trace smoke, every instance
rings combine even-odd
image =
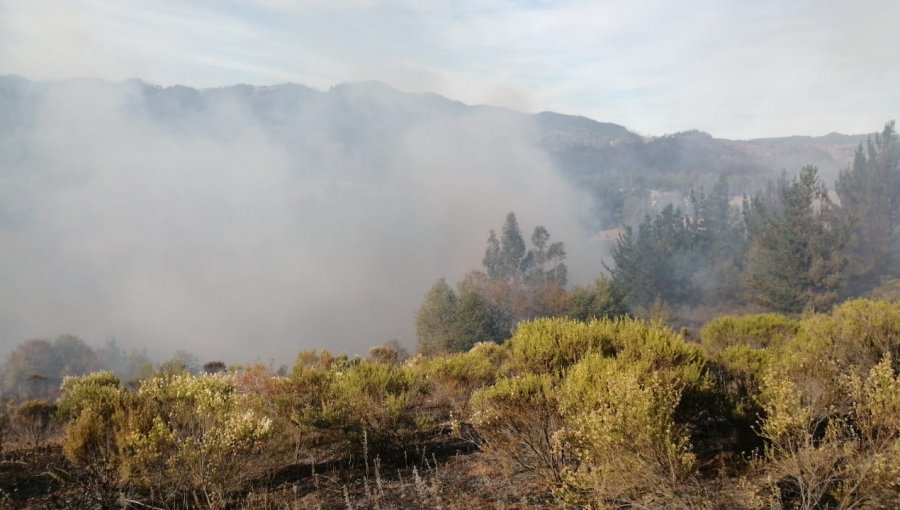
[[[426,96],[407,96],[372,86],[351,86],[324,93],[299,88],[206,90],[156,89],[137,82],[74,81],[29,85],[22,117],[4,135],[0,218],[0,351],[26,339],[72,333],[97,343],[108,337],[162,356],[184,348],[206,359],[291,361],[298,350],[311,348],[356,353],[393,338],[414,346],[414,312],[433,281],[445,275],[450,281],[479,266],[488,230],[500,226],[507,212],[516,211],[526,237],[537,224],[546,225],[555,240],[566,241],[574,280],[589,281],[599,272],[600,248],[586,243],[578,224],[583,196],[568,185],[536,145],[530,117],[503,110],[466,107]]]

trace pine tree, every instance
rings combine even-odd
[[[435,282],[427,294],[416,316],[416,330],[418,342],[418,351],[423,354],[432,355],[447,352],[454,340],[457,314],[457,295],[447,283],[445,279],[441,278]]]
[[[828,196],[826,188],[817,175],[817,168],[808,165],[790,182],[783,176],[775,186],[774,193],[757,195],[752,201],[746,215],[751,241],[744,281],[751,300],[772,310],[787,313],[797,313],[809,308],[817,311],[826,309],[837,300],[837,291],[846,263],[841,251],[848,237],[848,230],[837,218],[835,208]]]
[[[636,235],[631,227],[626,227],[612,250],[613,267],[608,267],[613,283],[625,296],[631,306],[645,306],[658,299],[670,302],[690,301],[696,292],[690,279],[698,266],[697,260],[698,254],[696,236],[692,222],[679,210],[669,205],[654,217],[647,216],[639,226]]]
[[[882,133],[869,138],[864,149],[862,143],[857,149],[852,167],[841,172],[836,184],[836,188],[844,218],[853,225],[847,248],[851,291],[860,293],[877,284],[878,277],[895,272],[894,265],[895,245],[900,214],[900,147],[894,128],[894,121],[886,124]]]

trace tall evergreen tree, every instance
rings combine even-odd
[[[418,342],[418,352],[428,355],[432,355],[447,352],[454,340],[457,315],[457,295],[447,283],[445,279],[441,278],[435,282],[427,294],[416,315],[416,330]]]
[[[694,237],[696,257],[692,260],[697,265],[694,269],[692,280],[706,303],[736,302],[741,300],[740,283],[740,273],[743,269],[747,245],[745,227],[739,211],[731,205],[731,194],[726,178],[722,176],[707,195],[702,189],[689,195],[694,215],[689,219]]]
[[[882,132],[869,138],[864,149],[862,143],[857,149],[852,167],[841,172],[835,187],[845,219],[853,224],[847,248],[851,292],[860,293],[877,284],[878,277],[897,272],[894,265],[900,217],[900,146],[894,128],[894,122],[887,123]]]
[[[806,165],[797,177],[789,181],[784,176],[779,180],[773,193],[757,195],[752,201],[746,215],[751,242],[744,279],[751,300],[772,310],[788,313],[796,313],[808,308],[823,310],[835,302],[846,259],[840,254],[848,236],[848,229],[840,222],[824,185],[818,177],[816,167]]]
[[[626,227],[612,250],[613,267],[608,267],[613,283],[625,296],[631,306],[646,306],[658,298],[668,302],[680,302],[692,299],[695,290],[690,278],[696,270],[698,253],[695,235],[691,221],[679,210],[669,205],[654,217],[647,216],[638,228],[636,236],[631,227]]]
[[[513,279],[517,279],[521,274],[521,264],[526,254],[526,246],[521,234],[515,214],[511,211],[507,216],[501,232],[499,258],[499,269],[498,273],[500,277],[508,280]]]

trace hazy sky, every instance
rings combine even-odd
[[[164,85],[179,84],[206,87],[239,83],[268,84],[290,81],[321,88],[348,81],[376,79],[407,91],[432,91],[470,103],[491,103],[527,111],[553,110],[617,122],[648,135],[695,128],[732,138],[797,134],[822,134],[832,131],[865,133],[900,113],[900,60],[895,56],[900,6],[898,1],[696,1],[634,0],[627,2],[577,1],[482,1],[478,2],[395,0],[0,0],[0,74],[18,74],[36,80],[91,76],[117,80],[134,77]]]

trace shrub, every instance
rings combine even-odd
[[[893,508],[900,504],[900,413],[900,375],[892,368],[893,358],[888,354],[864,376],[854,374],[841,380],[849,398],[844,403],[849,412],[840,414],[834,406],[829,414],[821,414],[805,388],[794,383],[786,375],[772,369],[764,380],[764,389],[761,396],[766,415],[760,432],[768,441],[765,451],[765,470],[780,492],[783,505],[805,509],[827,508]]]
[[[172,501],[182,493],[200,493],[208,506],[217,507],[224,505],[229,491],[238,485],[238,481],[254,474],[248,463],[258,456],[273,432],[271,419],[260,414],[247,406],[243,396],[236,392],[233,376],[224,374],[198,376],[183,373],[175,375],[161,375],[143,382],[136,398],[118,418],[124,427],[120,443],[125,454],[122,468],[128,477]]]
[[[554,447],[554,436],[564,425],[563,419],[558,410],[557,393],[552,377],[547,374],[527,374],[520,376],[500,379],[493,386],[479,390],[472,398],[473,420],[476,429],[484,440],[486,450],[494,454],[507,463],[507,467],[524,470],[537,475],[539,479],[554,485],[561,483],[563,470],[567,463],[568,455],[566,451]]]
[[[421,367],[434,390],[431,394],[446,398],[449,409],[456,418],[467,418],[469,413],[469,401],[474,391],[493,384],[499,375],[499,371],[502,360],[502,347],[493,343],[476,344],[469,352],[443,355],[421,361]]]
[[[303,368],[296,367],[290,382],[291,420],[304,431],[318,435],[322,439],[341,444],[354,450],[366,441],[368,447],[378,450],[402,447],[410,435],[429,426],[433,420],[423,410],[422,405],[429,389],[424,372],[416,366],[398,366],[381,363],[362,362],[342,369]]]
[[[863,375],[879,362],[886,354],[890,354],[897,368],[897,360],[900,355],[900,306],[885,302],[855,300],[846,302],[834,309],[830,315],[817,314],[804,319],[796,337],[777,350],[776,358],[780,373],[798,387],[816,416],[849,412],[850,401],[846,385],[839,383],[845,375]]]
[[[409,356],[406,351],[396,340],[392,340],[382,345],[370,348],[367,361],[371,362],[397,365],[404,361]]]
[[[592,352],[600,352],[607,355],[614,355],[619,322],[609,320],[593,321],[587,323],[558,318],[544,318],[521,323],[512,339],[508,343],[510,352],[509,361],[511,367],[521,373],[548,374],[560,377],[568,367],[576,363],[585,355]]]
[[[0,411],[0,454],[4,453],[6,447],[9,440],[10,430],[10,420],[9,415],[5,412]]]
[[[113,372],[101,371],[82,376],[71,376],[64,378],[61,388],[61,393],[58,402],[58,414],[64,420],[76,418],[84,410],[92,407],[102,411],[111,411],[109,407],[118,402],[122,388],[119,378]]]
[[[562,385],[559,397],[560,409],[568,425],[557,437],[557,451],[570,451],[577,463],[564,471],[560,494],[571,503],[604,506],[674,507],[687,498],[689,484],[695,466],[687,429],[675,421],[675,412],[681,398],[681,388],[658,373],[619,359],[611,359],[594,354],[586,357],[572,368]]]
[[[55,406],[47,400],[28,400],[21,403],[14,411],[12,421],[13,426],[18,432],[33,447],[37,447],[44,441],[50,430],[51,424],[55,411]]]
[[[117,421],[118,415],[126,406],[126,393],[121,386],[118,378],[110,372],[98,372],[79,377],[66,377],[63,382],[58,407],[58,414],[66,423],[63,433],[62,446],[66,458],[76,466],[84,470],[92,492],[102,506],[111,508],[115,501],[117,492],[123,481],[120,476],[119,467],[122,461],[117,435],[119,425]]]
[[[711,352],[715,352],[735,346],[746,345],[757,349],[781,345],[795,335],[799,330],[800,326],[798,322],[780,314],[769,313],[737,317],[728,315],[717,318],[704,325],[700,332],[701,344]]]
[[[630,312],[623,295],[615,287],[610,280],[600,277],[592,285],[584,287],[576,287],[570,292],[566,315],[575,320],[584,321],[629,316]]]

